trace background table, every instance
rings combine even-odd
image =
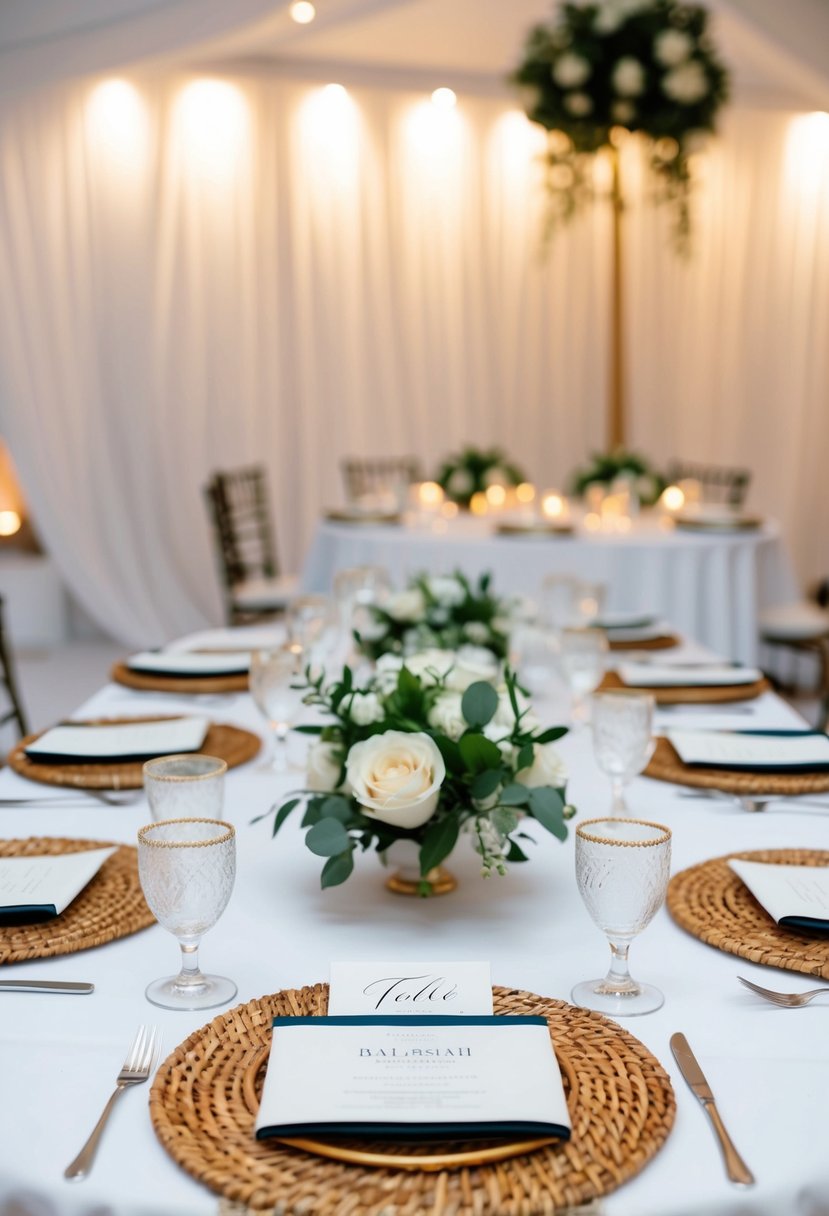
[[[792,991],[813,986],[807,977],[756,966],[710,948],[678,929],[663,909],[631,949],[633,974],[656,983],[667,996],[663,1010],[623,1023],[656,1054],[673,1078],[678,1104],[676,1125],[664,1148],[642,1174],[602,1203],[604,1216],[817,1216],[829,1210],[829,1167],[823,1130],[829,1086],[828,1009],[814,1006],[796,1011],[772,1008],[741,988],[737,975]],[[572,835],[563,846],[539,829],[530,864],[513,867],[505,879],[480,880],[473,849],[463,839],[449,863],[460,882],[454,894],[425,902],[387,894],[375,856],[362,856],[348,884],[325,893],[319,890],[320,860],[306,851],[297,821],[289,821],[273,842],[270,822],[250,823],[302,779],[298,772],[279,780],[256,770],[255,762],[228,774],[225,814],[238,828],[238,875],[234,893],[222,920],[203,939],[202,966],[237,980],[240,1003],[274,990],[326,980],[331,959],[490,959],[494,981],[566,1000],[575,981],[605,973],[610,951],[577,896]],[[4,973],[14,977],[90,979],[97,987],[90,998],[4,993],[0,999],[0,1075],[3,1081],[0,1212],[24,1216],[217,1216],[219,1200],[178,1168],[155,1140],[148,1113],[148,1088],[129,1091],[115,1111],[90,1178],[70,1185],[61,1176],[95,1122],[138,1023],[155,1021],[162,1027],[165,1054],[215,1014],[157,1010],[142,995],[147,982],[178,967],[178,948],[173,937],[157,926],[120,941],[69,957],[17,965]],[[673,871],[738,848],[826,847],[828,811],[782,803],[754,816],[729,803],[686,797],[678,788],[639,778],[630,789],[633,811],[673,827]],[[131,842],[149,815],[144,798],[122,807],[3,808],[0,831],[4,837],[50,834]],[[667,1043],[677,1029],[686,1033],[715,1090],[724,1119],[759,1183],[742,1193],[727,1183],[715,1141],[703,1114],[675,1066]],[[218,718],[261,730],[260,720],[247,694],[225,700],[152,696],[109,685],[83,707],[83,713],[113,715],[201,708]],[[570,733],[559,745],[571,771],[570,793],[582,820],[607,811],[609,784],[595,766],[587,730]],[[771,693],[755,703],[752,715],[692,709],[659,713],[662,725],[791,726],[801,721]],[[0,795],[50,793],[7,770],[0,774]],[[541,720],[560,721],[554,688]],[[299,758],[304,744],[294,735],[291,748]]]
[[[367,564],[385,566],[398,586],[418,572],[447,573],[461,567],[468,576],[491,570],[498,593],[537,595],[545,575],[570,574],[608,586],[607,610],[658,613],[688,637],[694,637],[726,657],[746,663],[756,663],[758,642],[757,616],[760,608],[798,599],[797,585],[776,524],[770,523],[753,532],[699,533],[664,528],[656,514],[644,514],[626,534],[579,531],[571,537],[497,535],[490,519],[462,515],[453,520],[436,520],[436,531],[406,523],[400,526],[320,522],[301,575],[305,590],[330,592],[337,570]]]

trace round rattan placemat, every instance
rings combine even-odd
[[[829,979],[829,940],[779,927],[727,864],[728,857],[759,862],[809,866],[829,866],[829,850],[776,849],[735,853],[701,863],[675,875],[668,884],[667,905],[674,920],[689,933],[710,945],[755,963]]]
[[[422,1213],[450,1213],[454,1216],[544,1216],[608,1193],[639,1172],[663,1144],[672,1126],[676,1106],[669,1078],[652,1054],[628,1032],[599,1015],[523,991],[494,988],[495,1013],[542,1015],[548,1019],[561,1069],[573,1127],[572,1138],[496,1164],[433,1171],[374,1168],[330,1160],[275,1141],[257,1142],[253,1128],[268,1053],[273,1016],[323,1015],[327,1008],[327,984],[268,995],[230,1010],[186,1039],[159,1069],[150,1097],[150,1113],[158,1138],[178,1164],[220,1196],[255,1211],[277,1211],[283,1216],[418,1216]],[[434,1147],[400,1143],[400,1155],[434,1151]],[[359,1142],[362,1149],[391,1149],[389,1141]]]
[[[30,925],[0,926],[0,965],[69,954],[100,945],[128,935],[156,923],[144,899],[138,876],[137,849],[122,845],[103,865],[97,874],[60,916],[48,921]],[[0,841],[0,858],[57,855],[111,846],[113,842],[41,837]]]
[[[608,634],[608,644],[611,651],[620,651],[659,650],[674,648],[680,644],[680,640],[677,636],[670,634],[664,634],[637,641],[619,640],[614,640],[611,634]]]
[[[748,684],[721,686],[634,686],[628,686],[615,671],[608,671],[599,686],[599,690],[622,689],[652,693],[657,704],[710,703],[720,703],[753,700],[771,687],[764,677]]]
[[[173,676],[134,671],[122,662],[118,662],[111,669],[111,679],[117,683],[141,691],[167,692],[185,695],[238,693],[248,691],[248,673],[223,676]]]
[[[42,732],[24,737],[10,752],[7,759],[9,766],[20,775],[33,781],[54,786],[110,790],[140,789],[143,785],[142,762],[67,764],[40,764],[26,757],[25,748],[40,736]],[[239,766],[257,755],[262,745],[258,736],[241,728],[221,723],[211,723],[200,751],[204,754],[224,759],[229,767]],[[99,719],[95,721],[97,725],[162,720],[158,716],[151,718],[121,718]]]
[[[655,779],[696,788],[710,788],[740,795],[764,794],[792,796],[829,791],[829,772],[783,774],[779,773],[739,772],[684,764],[668,739],[659,736],[654,753],[643,774]]]

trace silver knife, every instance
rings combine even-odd
[[[94,992],[94,984],[86,982],[79,982],[36,980],[0,980],[0,990],[27,991],[42,991],[75,994],[89,994]]]
[[[692,1091],[699,1100],[713,1127],[721,1148],[729,1180],[739,1185],[748,1186],[755,1184],[755,1178],[738,1153],[725,1128],[716,1105],[712,1091],[683,1033],[675,1033],[670,1040],[671,1049],[682,1074]]]

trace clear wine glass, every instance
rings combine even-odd
[[[334,587],[339,613],[343,655],[344,662],[355,662],[353,639],[354,631],[369,634],[374,623],[370,606],[383,603],[390,593],[391,585],[389,574],[383,567],[367,565],[340,570],[335,576]]]
[[[284,773],[287,768],[287,736],[302,708],[303,689],[299,685],[299,677],[302,670],[303,654],[302,648],[296,644],[252,651],[249,674],[250,691],[256,705],[267,721],[273,735],[273,744],[270,755],[260,767],[263,772]]]
[[[624,786],[644,769],[653,754],[655,743],[652,734],[654,706],[654,699],[651,694],[625,689],[594,693],[590,700],[590,714],[595,756],[600,768],[610,777],[612,790],[611,815],[618,817],[628,814],[624,793]]]
[[[330,649],[335,645],[336,615],[332,601],[326,595],[310,594],[293,599],[285,611],[288,642],[301,648],[304,653],[306,661],[313,667],[325,667],[325,660]]]
[[[598,687],[604,675],[608,645],[605,633],[601,630],[589,628],[565,629],[561,632],[559,644],[559,659],[561,670],[572,694],[571,715],[574,724],[584,723],[587,718],[587,706],[586,697]]]
[[[224,798],[224,780],[228,765],[224,760],[200,753],[163,756],[146,762],[143,766],[143,782],[153,819],[158,820],[189,817],[196,814],[216,819],[221,818]]]
[[[556,632],[569,628],[581,628],[589,626],[600,614],[605,599],[605,589],[602,585],[591,583],[570,575],[553,574],[546,577],[542,582],[539,610],[542,623]]]
[[[611,951],[611,966],[605,978],[579,983],[572,991],[572,999],[577,1005],[616,1017],[649,1013],[661,1007],[665,998],[659,989],[632,979],[628,966],[628,955],[631,942],[650,922],[664,901],[670,872],[671,832],[667,827],[646,821],[627,818],[606,818],[586,821],[576,828],[576,874],[579,891],[593,921],[607,936]]]
[[[138,860],[140,881],[147,904],[159,923],[179,940],[182,958],[181,969],[178,975],[153,981],[146,989],[147,1000],[164,1008],[190,1010],[211,1008],[226,1003],[236,995],[237,985],[228,978],[202,973],[199,967],[198,950],[201,938],[218,920],[227,905],[233,888],[236,869],[236,846],[235,829],[231,824],[214,819],[186,818],[160,821],[141,828],[138,833]]]

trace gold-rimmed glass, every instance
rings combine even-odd
[[[146,762],[143,766],[143,781],[153,820],[188,818],[195,815],[216,819],[221,819],[224,799],[224,781],[228,765],[223,759],[199,753],[163,756]]]
[[[611,780],[612,798],[610,814],[615,817],[626,815],[628,810],[624,794],[625,786],[645,768],[655,749],[653,730],[654,698],[651,694],[639,691],[619,689],[594,693],[590,699],[590,723],[593,737],[594,753],[598,764]]]
[[[177,938],[181,951],[181,969],[178,975],[155,980],[146,989],[147,1000],[163,1008],[193,1010],[210,1008],[227,1003],[236,995],[237,985],[229,978],[201,973],[198,960],[198,950],[202,935],[216,923],[226,907],[234,885],[236,866],[236,839],[234,826],[220,820],[200,818],[162,820],[142,827],[138,833],[138,862],[141,885],[148,906],[160,924]]]
[[[615,1017],[649,1013],[661,1007],[665,998],[659,989],[637,981],[629,974],[628,957],[631,941],[648,925],[664,902],[670,873],[671,831],[665,826],[644,820],[611,817],[586,821],[577,827],[575,846],[577,884],[582,898],[593,921],[607,936],[611,951],[611,967],[604,978],[580,983],[572,991],[573,1003]]]

